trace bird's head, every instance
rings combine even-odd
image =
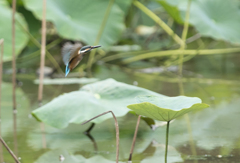
[[[81,48],[78,52],[78,54],[86,54],[86,53],[91,51],[93,49],[101,47],[102,46],[98,45],[96,46],[85,46]]]

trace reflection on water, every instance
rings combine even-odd
[[[113,119],[107,120],[100,124],[95,125],[89,138],[83,133],[89,126],[72,124],[65,129],[56,129],[49,126],[45,126],[44,138],[46,141],[46,149],[43,148],[42,133],[39,122],[31,116],[31,111],[38,107],[37,98],[38,85],[34,84],[35,75],[18,75],[18,80],[22,82],[22,86],[17,88],[17,106],[18,110],[17,117],[17,134],[15,138],[14,134],[11,93],[11,83],[8,83],[10,76],[5,76],[4,82],[2,86],[2,100],[1,104],[2,126],[1,125],[2,136],[12,150],[15,151],[22,162],[30,163],[34,162],[41,163],[52,162],[50,163],[58,162],[61,155],[65,158],[64,163],[71,163],[83,161],[94,162],[115,162],[115,129]],[[192,132],[192,141],[196,151],[196,156],[192,152],[186,120],[182,117],[177,119],[171,123],[170,128],[169,149],[168,162],[205,163],[226,162],[237,163],[240,159],[240,135],[239,124],[240,88],[237,82],[230,82],[226,79],[210,82],[203,82],[204,80],[191,79],[184,81],[184,88],[186,96],[196,96],[202,98],[203,102],[211,105],[211,107],[196,113],[189,114],[189,120],[191,124]],[[147,76],[140,74],[133,74],[127,70],[122,70],[118,67],[114,66],[107,67],[101,66],[96,68],[95,78],[104,79],[111,77],[119,81],[131,84],[136,83],[140,86],[165,95],[171,96],[175,96],[179,94],[178,83],[165,74]],[[164,125],[159,127],[153,132],[145,122],[141,120],[134,151],[133,157],[133,162],[163,162],[164,158],[165,129]],[[129,114],[123,117],[118,118],[120,130],[120,161],[124,161],[128,160],[137,118],[135,115]],[[46,103],[61,94],[79,89],[81,84],[71,84],[69,85],[44,85],[43,103]],[[10,163],[14,161],[4,148],[3,151],[4,161]],[[3,159],[0,152],[0,162]],[[216,78],[212,75],[211,79]]]

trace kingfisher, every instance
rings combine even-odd
[[[68,42],[64,44],[62,50],[62,55],[63,61],[66,66],[65,73],[65,78],[69,73],[70,71],[76,67],[83,58],[83,56],[89,52],[93,49],[101,47],[100,45],[94,46],[81,46],[83,45],[79,43],[73,44],[69,42]]]

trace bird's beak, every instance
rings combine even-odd
[[[91,49],[93,49],[101,47],[101,45],[96,45],[98,46],[91,46]]]

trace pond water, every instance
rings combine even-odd
[[[168,163],[236,163],[240,162],[240,95],[238,65],[225,69],[215,69],[208,65],[201,57],[195,59],[202,59],[205,66],[196,65],[192,62],[185,65],[184,78],[184,87],[185,95],[199,97],[211,107],[201,111],[195,112],[179,118],[171,122],[170,128]],[[12,96],[11,75],[4,75],[4,82],[2,86],[1,117],[1,126],[2,136],[8,145],[19,158],[22,163],[57,163],[61,154],[65,158],[64,163],[91,162],[114,162],[116,157],[115,152],[115,129],[113,119],[109,119],[95,126],[91,132],[91,137],[87,136],[83,133],[91,124],[80,125],[78,124],[71,124],[65,129],[58,129],[39,123],[35,118],[31,116],[31,111],[38,108],[37,97],[38,85],[34,84],[34,80],[38,78],[35,74],[18,74],[17,101],[17,127],[14,129],[14,121],[12,109]],[[168,96],[179,96],[178,79],[172,77],[175,72],[165,71],[161,73],[158,70],[155,74],[141,73],[132,73],[125,69],[114,66],[99,65],[94,68],[94,77],[100,79],[113,78],[121,82],[137,85]],[[156,122],[157,129],[153,130],[142,120],[141,121],[133,156],[133,163],[143,162],[142,163],[164,162],[166,124],[162,122]],[[137,115],[127,114],[126,116],[118,118],[120,130],[120,161],[126,162],[128,159],[137,118]],[[44,104],[61,94],[79,89],[83,85],[77,84],[71,84],[67,85],[44,85],[43,102]],[[0,152],[0,162],[13,163],[14,161],[3,146]]]

